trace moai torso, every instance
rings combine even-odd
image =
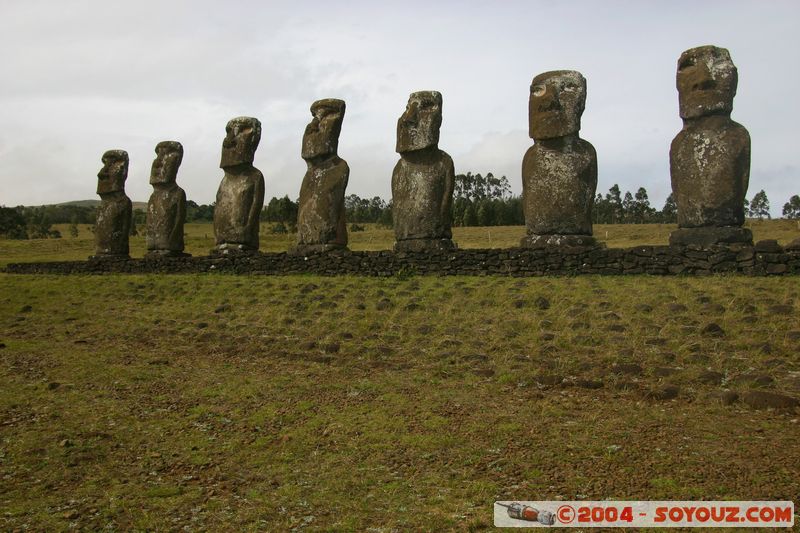
[[[547,140],[538,142],[527,151],[524,157],[522,166],[523,184],[523,208],[528,233],[535,234],[592,235],[592,209],[597,182],[597,163],[595,149],[590,143],[582,139],[573,139],[567,147],[560,143],[551,143],[556,145],[549,148]]]
[[[186,196],[184,190],[173,183],[173,186],[156,188],[151,195],[148,202],[147,221],[147,250],[154,251],[184,252],[184,226],[186,215]]]
[[[177,172],[183,156],[183,149],[179,142],[171,141],[165,141],[158,144],[155,149],[157,156],[152,165],[150,182],[155,188],[148,201],[147,218],[147,248],[149,253],[173,255],[182,253],[184,249],[184,225],[186,217],[186,194],[175,182]]]
[[[230,120],[226,127],[226,137],[223,144],[220,166],[225,172],[217,193],[214,214],[214,228],[217,251],[256,251],[259,247],[259,216],[263,205],[265,190],[264,178],[261,172],[252,165],[261,134],[261,124],[257,119],[250,117],[240,117]]]
[[[265,190],[264,178],[261,172],[252,166],[242,168],[232,169],[226,168],[224,176],[217,193],[214,215],[214,228],[217,245],[228,245],[241,246],[245,249],[254,250],[259,249],[259,214],[263,206]]]
[[[349,167],[345,161],[337,157],[324,165],[309,166],[301,184],[298,218],[298,244],[346,246],[348,241],[345,213],[344,198],[349,176]]]
[[[538,75],[532,80],[529,104],[529,134],[536,142],[525,154],[522,166],[523,196],[523,209],[529,238],[523,239],[523,245],[533,245],[539,236],[560,235],[577,235],[590,236],[592,232],[592,211],[597,183],[597,157],[594,147],[587,141],[579,138],[580,122],[585,103],[586,83],[582,75],[575,71],[553,71]]]
[[[411,94],[405,111],[398,121],[396,150],[401,156],[393,171],[392,180],[392,214],[396,241],[395,249],[399,251],[421,251],[448,250],[455,247],[451,240],[452,204],[455,179],[454,165],[451,156],[438,148],[439,133],[442,119],[442,95],[435,91],[419,91]]]
[[[344,248],[348,241],[344,199],[349,177],[349,165],[337,155],[338,141],[345,112],[345,102],[337,99],[323,99],[313,103],[311,107],[312,119],[304,133],[301,155],[308,165],[300,190],[297,225],[298,229],[297,252],[323,251],[335,248]]]
[[[711,226],[741,226],[745,220],[743,204],[748,186],[750,161],[750,137],[746,129],[726,116],[710,116],[689,123],[672,141],[670,152],[670,160],[672,187],[678,210],[678,226],[684,228]]]
[[[98,174],[98,183],[97,192],[102,199],[96,213],[95,228],[95,253],[97,257],[120,256],[129,256],[129,239],[132,217],[132,203],[124,191],[124,184],[127,177],[128,165],[128,154],[121,150],[110,150],[105,153],[102,159],[104,166]]]
[[[392,177],[392,195],[393,199],[392,214],[394,225],[395,237],[398,241],[410,239],[448,239],[452,238],[451,223],[451,209],[454,184],[454,164],[450,156],[442,150],[436,149],[427,153],[412,152],[404,155],[396,164]]]

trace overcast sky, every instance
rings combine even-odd
[[[670,141],[680,129],[675,82],[676,61],[683,50],[706,43],[728,48],[739,71],[739,87],[732,117],[750,130],[753,151],[749,197],[765,188],[775,217],[791,194],[800,194],[798,151],[800,68],[800,1],[568,1],[406,2],[132,1],[3,1],[0,11],[0,205],[33,205],[94,198],[101,154],[112,147],[127,150],[131,161],[126,191],[133,200],[146,201],[152,190],[147,181],[157,142],[178,139],[186,149],[178,180],[191,200],[210,204],[223,174],[218,165],[225,123],[241,114],[260,118],[264,133],[254,162],[266,178],[266,196],[297,196],[306,165],[300,157],[301,135],[310,118],[309,105],[316,99],[335,96],[348,102],[338,151],[352,169],[347,193],[390,198],[390,175],[398,156],[394,151],[396,123],[412,91],[439,90],[444,100],[440,147],[454,157],[456,172],[506,174],[515,192],[521,191],[520,167],[523,154],[532,141],[527,137],[527,108],[530,80],[538,73],[555,69],[579,69],[589,83],[581,136],[595,145],[598,155],[600,193],[617,182],[623,190],[646,186],[653,205],[660,208],[670,189],[668,154]]]

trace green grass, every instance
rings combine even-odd
[[[597,277],[519,279],[483,277],[338,278],[206,275],[0,276],[0,480],[0,523],[4,529],[261,530],[458,530],[490,528],[494,499],[656,499],[797,499],[800,435],[797,414],[752,410],[740,404],[725,407],[717,398],[724,389],[746,390],[754,375],[770,378],[767,389],[800,396],[798,285],[794,278],[709,277],[705,278]],[[676,400],[655,401],[647,393],[668,383],[681,387]],[[724,374],[724,384],[703,383],[697,376],[709,369]],[[700,331],[710,321],[722,326],[725,336],[708,338]],[[638,363],[641,374],[619,373],[619,363]],[[796,306],[793,314],[775,313],[776,303]],[[534,305],[540,295],[551,302],[547,310]],[[382,297],[392,301],[389,309],[375,309]],[[686,312],[669,308],[673,303],[685,304]],[[600,381],[600,389],[579,384]]]
[[[72,260],[84,260],[94,253],[93,235],[87,226],[80,224],[78,238],[69,237],[68,225],[56,225],[64,237],[60,239],[17,241],[0,239],[0,267],[13,262]],[[594,225],[594,235],[610,247],[629,247],[641,245],[668,245],[669,235],[677,226],[666,224],[619,224],[615,225]],[[462,248],[503,248],[516,247],[525,233],[524,226],[502,226],[498,227],[458,227],[453,229],[453,239]],[[783,245],[800,236],[800,225],[797,221],[781,220],[749,220],[747,224],[752,230],[756,241],[763,239],[776,239]],[[353,250],[383,250],[392,248],[394,241],[393,231],[373,224],[365,224],[366,232],[349,232],[349,247]],[[185,242],[187,252],[197,256],[207,255],[214,244],[212,224],[187,224]],[[296,241],[296,234],[270,234],[269,229],[273,224],[263,223],[261,227],[261,251],[280,252],[288,250]],[[147,249],[143,233],[130,239],[132,257],[142,257]]]

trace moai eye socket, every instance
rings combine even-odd
[[[531,94],[535,97],[540,97],[544,95],[546,91],[546,90],[545,86],[541,85],[536,85],[531,87]]]
[[[695,65],[695,59],[692,57],[688,57],[680,62],[678,69],[679,71],[684,69],[689,68]]]

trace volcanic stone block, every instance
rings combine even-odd
[[[748,131],[730,118],[739,75],[727,49],[711,46],[702,46],[685,51],[678,60],[677,81],[680,113],[684,126],[672,142],[670,152],[670,168],[672,187],[677,206],[679,230],[670,235],[670,243],[683,245],[692,244],[706,246],[718,243],[753,242],[750,230],[741,227],[744,221],[744,201],[748,186],[750,165],[750,139]]]
[[[129,256],[129,239],[132,217],[132,202],[125,194],[124,187],[128,172],[129,158],[127,152],[123,150],[109,150],[102,155],[103,166],[98,175],[97,193],[101,198],[101,203],[97,210],[95,226],[95,254],[94,259],[119,258],[125,258]]]
[[[186,195],[183,189],[176,184],[177,173],[183,157],[183,146],[177,141],[164,141],[157,144],[155,149],[156,157],[151,166],[150,184],[155,188],[148,201],[147,218],[147,256],[182,256],[184,248],[184,227],[186,216]]]
[[[522,247],[573,246],[593,246],[597,244],[592,235],[592,211],[597,183],[597,160],[594,146],[579,137],[579,132],[586,99],[586,79],[577,71],[550,71],[538,75],[532,80],[529,104],[529,134],[534,140],[534,144],[525,154],[522,165],[523,203],[527,234],[521,241]]]
[[[337,156],[338,140],[345,112],[345,102],[337,99],[323,99],[313,103],[311,107],[312,119],[306,128],[303,140],[301,156],[307,163],[307,171],[303,179],[300,192],[298,216],[298,238],[297,245],[290,253],[304,255],[346,248],[348,238],[346,226],[344,198],[349,176],[349,168],[346,161]]]
[[[438,148],[439,135],[442,118],[442,95],[435,91],[422,91],[411,94],[405,111],[398,121],[396,151],[402,156],[394,168],[392,177],[393,219],[396,242],[394,247],[396,251],[436,252],[451,250],[456,247],[451,238],[452,202],[454,187],[454,165],[450,156]]]
[[[213,252],[226,254],[233,252],[256,252],[259,247],[259,214],[263,207],[265,185],[262,173],[252,165],[261,135],[261,122],[254,117],[238,117],[229,121],[226,127],[226,136],[223,142],[220,167],[224,170],[224,176],[217,193],[214,214],[214,227],[216,247]]]

